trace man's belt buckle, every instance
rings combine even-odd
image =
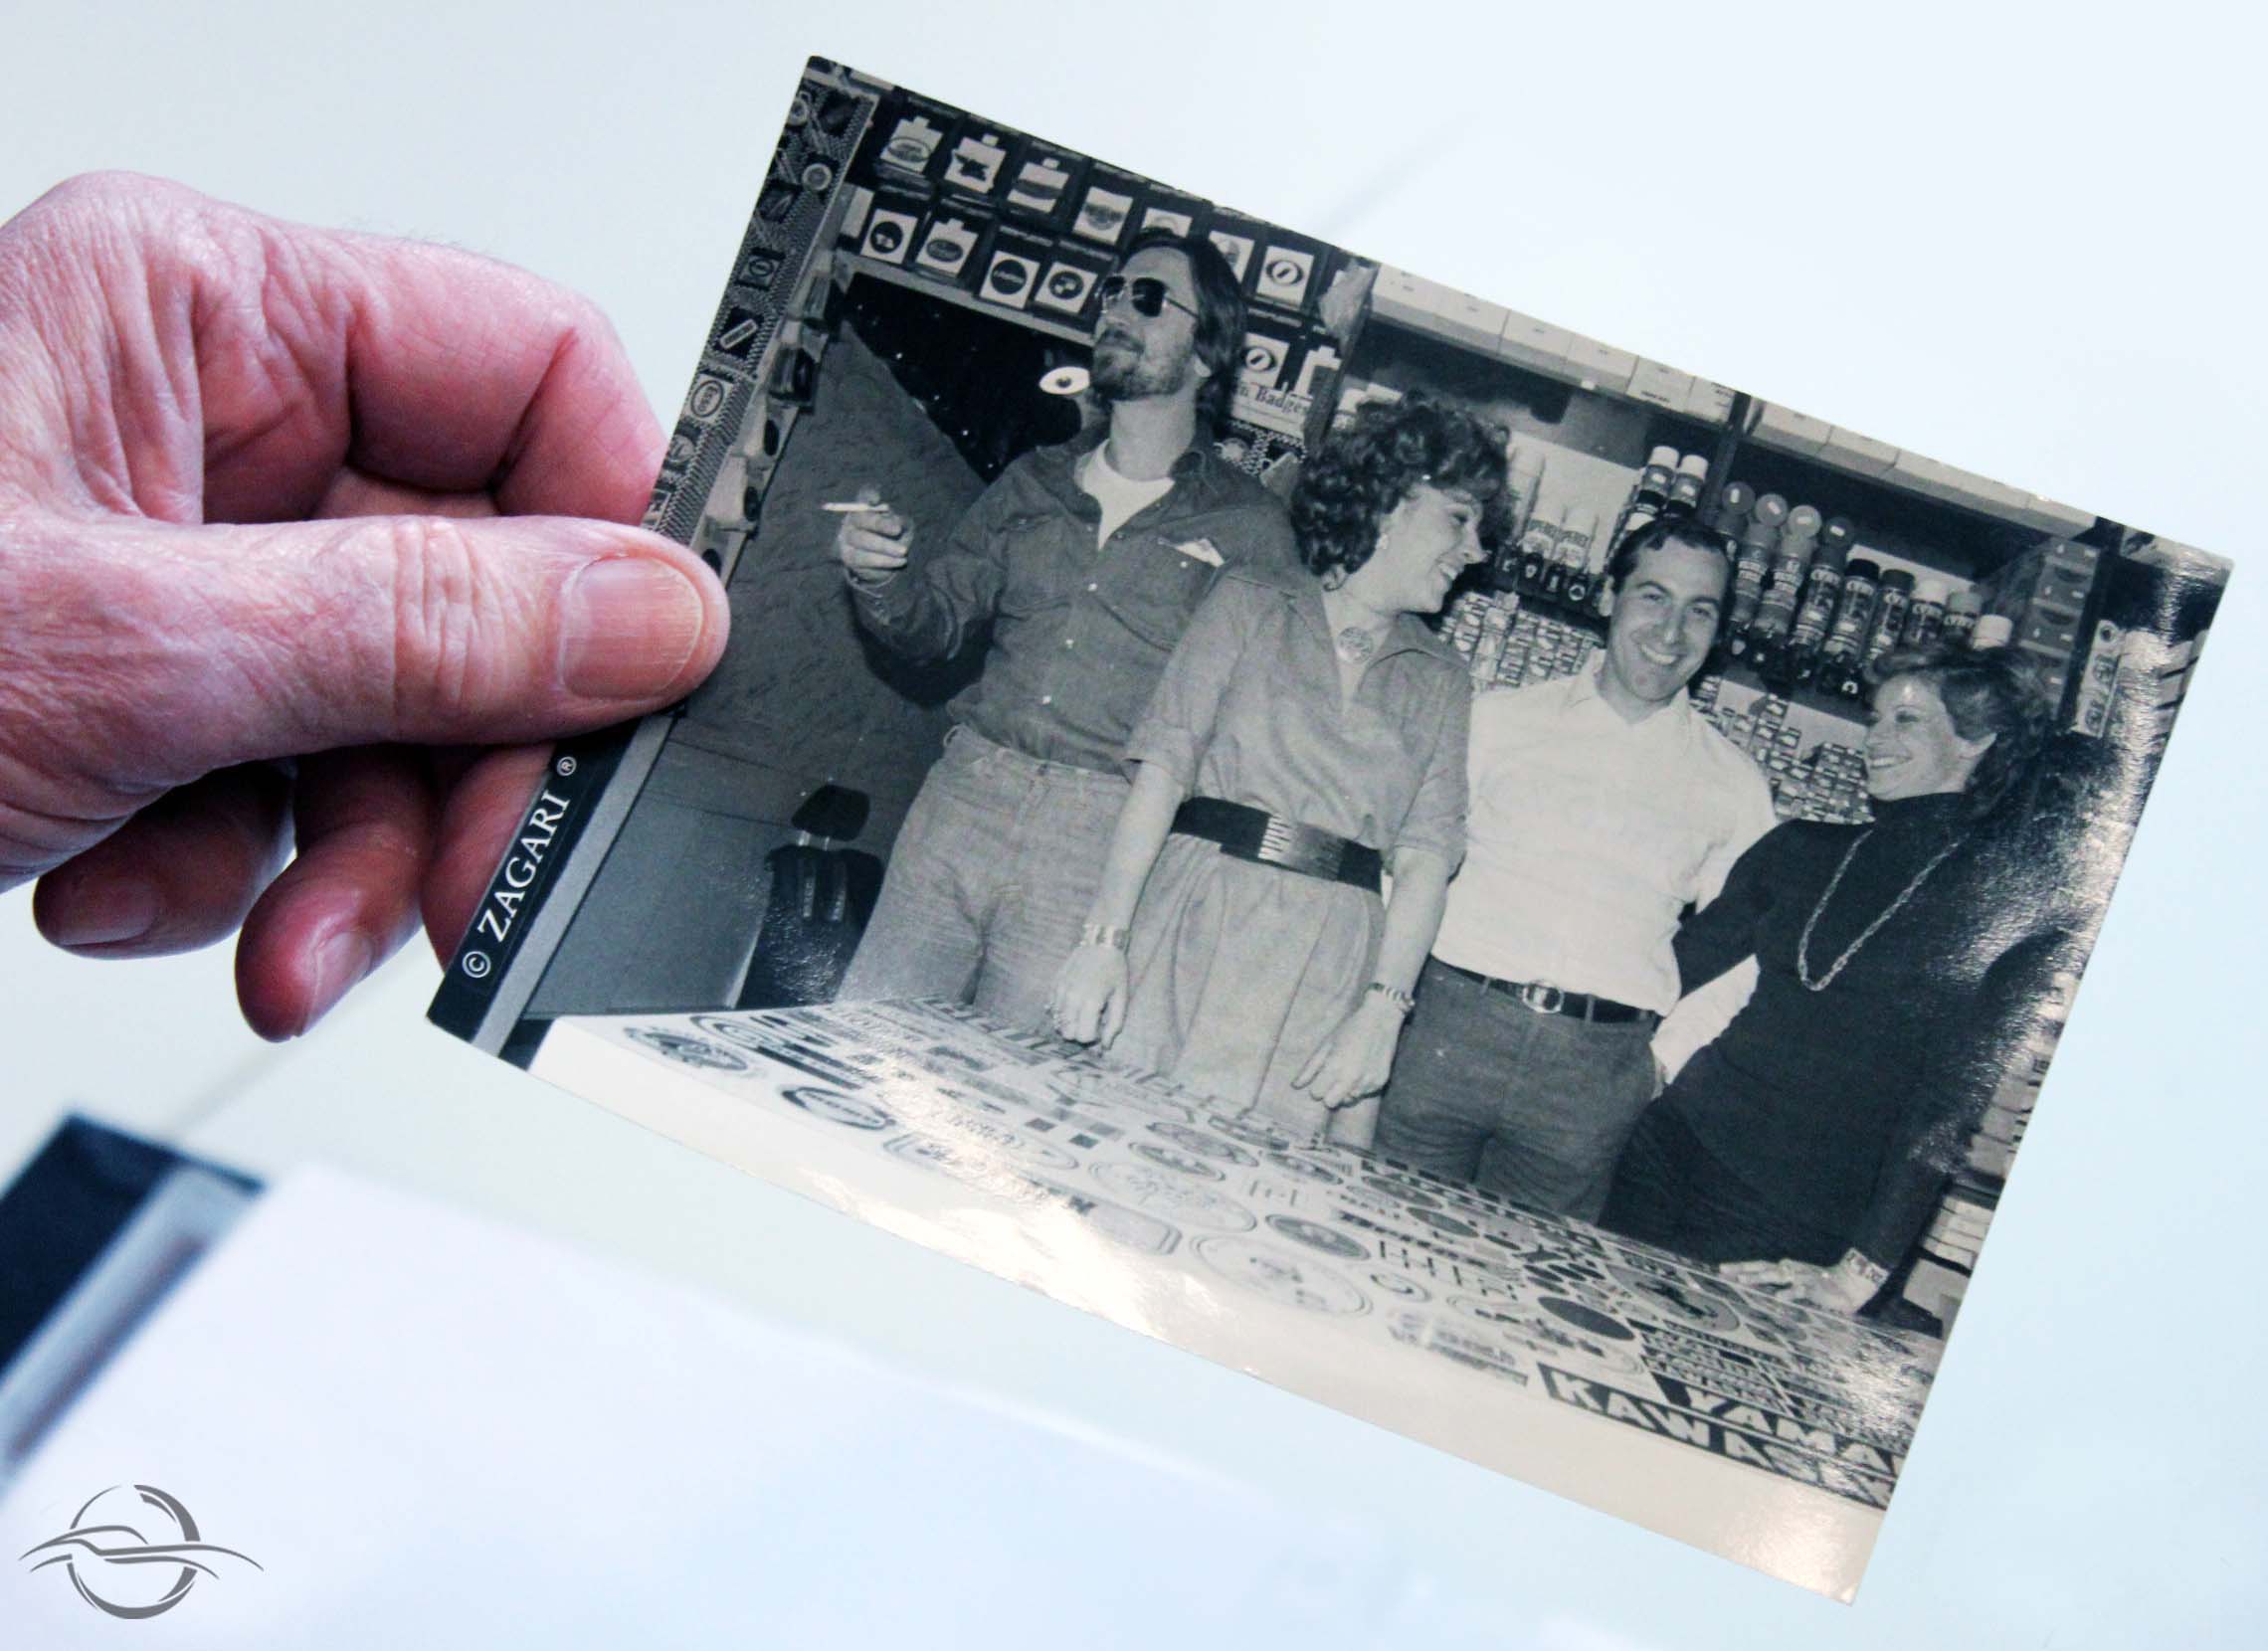
[[[1531,983],[1514,988],[1514,995],[1525,1007],[1538,1013],[1559,1013],[1565,1006],[1566,995],[1561,988],[1543,983]]]

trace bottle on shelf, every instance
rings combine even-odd
[[[1808,568],[1809,541],[1790,539],[1784,532],[1769,584],[1762,598],[1751,633],[1756,668],[1769,675],[1778,675],[1791,651],[1792,634]]]
[[[1817,508],[1807,503],[1798,503],[1791,508],[1786,528],[1787,532],[1805,539],[1817,539],[1824,530],[1824,518]]]
[[[1751,651],[1750,633],[1759,615],[1773,559],[1780,538],[1778,526],[1760,511],[1750,513],[1740,534],[1738,557],[1735,567],[1730,608],[1725,622],[1728,653],[1744,659]]]
[[[1754,487],[1745,482],[1735,480],[1728,483],[1719,495],[1714,508],[1705,519],[1708,525],[1730,536],[1738,536],[1744,527],[1756,499]]]
[[[1882,571],[1878,588],[1876,613],[1862,660],[1863,664],[1870,664],[1900,645],[1916,585],[1915,576],[1907,570],[1893,568]]]
[[[1948,644],[1957,647],[1974,646],[1974,637],[1982,612],[1981,600],[1974,590],[1965,588],[1954,592],[1949,601],[1944,619],[1944,639]]]
[[[1665,517],[1693,517],[1697,515],[1707,486],[1708,466],[1705,457],[1699,454],[1687,454],[1678,458],[1670,481],[1667,499],[1661,508]]]
[[[1823,536],[1814,554],[1791,631],[1790,657],[1796,679],[1808,679],[1816,670],[1820,655],[1836,614],[1844,576],[1849,536]]]
[[[1838,605],[1820,655],[1819,681],[1822,688],[1840,697],[1858,697],[1860,687],[1858,674],[1873,624],[1880,571],[1876,562],[1854,555],[1846,559]]]
[[[1570,564],[1574,549],[1569,540],[1567,516],[1572,514],[1572,505],[1555,527],[1550,557],[1543,569],[1538,594],[1546,603],[1563,606],[1568,599],[1568,586],[1571,569]]]
[[[1679,457],[1675,449],[1665,446],[1653,448],[1614,526],[1611,543],[1618,546],[1626,535],[1654,519],[1666,504],[1674,472]]]
[[[1943,635],[1947,616],[1947,601],[1950,587],[1942,580],[1924,579],[1919,582],[1907,616],[1901,645],[1907,647],[1926,647],[1937,643]]]
[[[1566,513],[1560,529],[1560,548],[1569,568],[1563,598],[1569,607],[1587,611],[1593,604],[1595,588],[1603,582],[1599,566],[1601,551],[1596,542],[1599,514],[1598,510],[1572,505]]]
[[[1775,552],[1769,581],[1758,612],[1757,627],[1770,642],[1783,642],[1790,637],[1821,525],[1819,513],[1806,503],[1788,511]]]
[[[1510,507],[1510,536],[1516,540],[1525,530],[1536,509],[1547,465],[1545,457],[1534,448],[1514,445],[1509,458],[1507,494]]]
[[[2006,616],[1994,614],[1982,616],[1977,622],[1971,643],[1973,650],[1984,651],[2007,646],[2013,639],[2013,621]]]
[[[1524,595],[1534,595],[1542,590],[1547,569],[1557,556],[1557,527],[1540,509],[1533,512],[1518,542],[1518,559],[1513,585]]]

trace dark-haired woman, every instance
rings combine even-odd
[[[1422,624],[1502,527],[1506,482],[1505,434],[1446,404],[1417,398],[1365,407],[1306,463],[1289,505],[1306,572],[1227,572],[1192,622],[1126,751],[1134,788],[1116,826],[1099,894],[1056,986],[1052,1010],[1059,1030],[1240,1108],[1255,1108],[1297,1137],[1367,1146],[1416,979],[1438,925],[1446,882],[1462,854],[1469,686],[1465,664]],[[1392,873],[1392,901],[1381,900],[1381,870]]]
[[[2061,938],[2052,891],[2027,886],[2010,800],[2020,796],[2046,727],[2045,709],[2025,678],[1999,655],[1933,651],[1892,654],[1878,666],[1865,754],[1873,823],[1855,826],[1790,822],[1765,836],[1733,867],[1722,895],[1683,926],[1674,949],[1687,993],[1753,955],[1761,968],[1755,996],[1718,1040],[1700,1051],[1644,1115],[1623,1151],[1602,1224],[1725,1268],[1728,1276],[1847,1312],[1866,1305],[1921,1231],[2009,1051],[2006,1039],[2044,978]]]

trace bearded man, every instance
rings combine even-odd
[[[935,997],[963,1000],[1016,1026],[1041,1024],[1057,968],[1078,939],[1129,785],[1120,768],[1123,749],[1191,616],[1226,566],[1293,566],[1289,521],[1276,497],[1213,451],[1210,426],[1228,403],[1245,325],[1238,283],[1220,251],[1202,238],[1159,234],[1139,237],[1116,273],[1101,282],[1090,379],[1108,418],[1069,443],[1024,454],[980,497],[938,550],[917,545],[914,525],[882,507],[847,516],[836,541],[861,624],[888,648],[912,660],[943,659],[972,644],[985,647],[983,672],[949,707],[953,727],[897,838],[876,908],[840,993],[842,999]]]

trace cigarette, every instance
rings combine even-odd
[[[888,506],[883,502],[850,501],[825,501],[817,507],[823,511],[833,513],[887,512]]]

